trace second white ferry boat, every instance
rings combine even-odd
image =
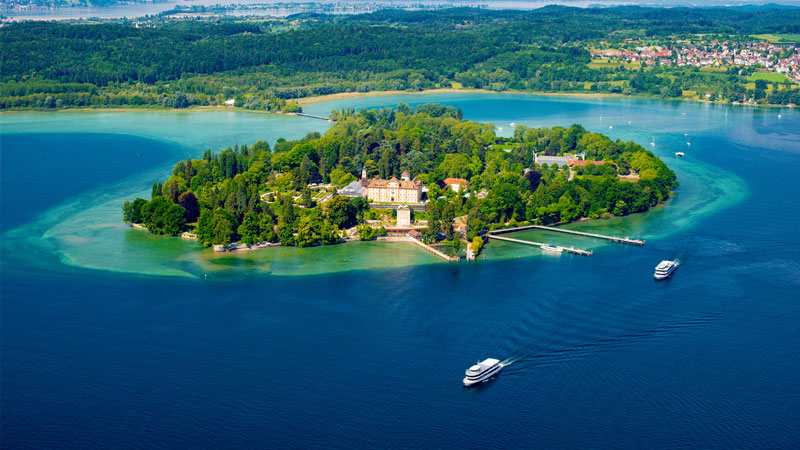
[[[470,367],[466,372],[466,376],[463,380],[464,386],[471,386],[486,381],[501,371],[503,367],[497,359],[489,358]]]
[[[656,266],[654,274],[654,278],[657,280],[663,280],[670,277],[678,267],[678,262],[674,261],[664,260]]]

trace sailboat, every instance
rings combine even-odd
[[[655,146],[655,140],[654,135],[650,144],[651,146]]]
[[[687,146],[691,146],[690,138],[687,137]]]

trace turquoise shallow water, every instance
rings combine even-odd
[[[625,99],[579,99],[516,95],[450,94],[359,99],[311,106],[306,111],[323,114],[335,107],[439,101],[461,107],[468,119],[493,122],[507,133],[512,122],[534,126],[583,124],[586,128],[647,145],[655,136],[655,150],[677,172],[681,185],[670,202],[642,215],[569,225],[573,228],[646,238],[647,246],[638,248],[532,230],[516,236],[596,250],[592,257],[543,255],[538,249],[493,241],[479,263],[446,264],[408,245],[372,243],[215,256],[191,242],[157,237],[128,228],[119,222],[121,200],[148,193],[150,183],[167,175],[174,160],[200,155],[203,149],[325,130],[327,123],[310,119],[237,113],[102,113],[16,114],[0,116],[0,200],[2,233],[0,318],[2,446],[11,448],[274,447],[333,448],[471,448],[490,437],[494,446],[506,448],[793,448],[800,439],[798,399],[800,293],[800,242],[795,194],[800,187],[800,115],[795,111]],[[498,379],[477,389],[461,388],[462,371],[480,357],[514,360]],[[652,282],[653,265],[665,258],[679,258],[683,265],[669,282]],[[31,163],[43,170],[25,177]],[[672,156],[679,148],[688,154],[680,160]]]
[[[46,149],[49,139],[63,141],[61,132],[70,130],[72,138],[60,154],[93,162],[81,168],[106,174],[114,181],[92,189],[72,189],[76,197],[53,208],[26,210],[42,214],[16,231],[16,224],[4,224],[13,244],[46,248],[68,265],[146,274],[177,275],[195,277],[235,267],[239,270],[289,275],[363,269],[377,265],[385,267],[436,263],[435,258],[415,250],[392,245],[396,258],[386,258],[373,250],[362,252],[363,245],[313,250],[317,255],[304,263],[293,262],[296,251],[281,249],[222,258],[211,255],[193,243],[151,236],[127,228],[117,221],[122,200],[146,195],[152,182],[164,178],[175,160],[200,155],[204,148],[217,149],[235,142],[247,143],[263,138],[273,143],[278,137],[297,138],[310,131],[321,131],[329,127],[325,122],[295,117],[225,112],[180,113],[170,112],[74,112],[49,114],[17,114],[4,116],[4,133],[8,148],[21,148],[26,140],[35,139],[34,144]],[[741,124],[753,124],[760,111],[735,111],[725,117],[725,109],[704,104],[615,99],[584,99],[474,94],[436,94],[432,95],[371,97],[309,105],[306,111],[325,116],[332,108],[394,105],[404,99],[413,104],[436,102],[459,105],[470,120],[495,122],[500,134],[510,134],[512,122],[532,126],[551,126],[577,123],[610,136],[646,144],[655,137],[655,149],[680,175],[681,187],[669,204],[643,215],[573,226],[610,234],[659,238],[690,227],[705,216],[740,202],[747,194],[746,184],[735,174],[722,168],[717,160],[722,154],[714,142],[732,129],[742,134]],[[487,251],[487,257],[541,256],[539,250],[498,243]],[[671,155],[685,144],[684,132],[696,141],[687,158],[677,159]],[[547,241],[572,245],[573,241],[555,236]],[[126,169],[113,171],[106,165],[111,159]],[[782,146],[781,136],[770,136],[770,146]],[[133,164],[119,163],[125,153],[131,157],[136,150]],[[57,173],[61,166],[57,160],[47,159]],[[142,145],[137,139],[152,139],[152,145]],[[11,165],[35,163],[10,159]],[[586,243],[594,249],[604,242]],[[9,186],[22,185],[12,179]]]

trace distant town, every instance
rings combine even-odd
[[[656,45],[637,45],[634,39],[625,39],[627,46],[620,48],[610,48],[590,51],[593,58],[607,58],[629,63],[638,63],[648,66],[660,65],[665,66],[708,68],[753,68],[758,72],[782,74],[795,83],[800,83],[800,47],[794,44],[778,44],[761,41],[693,41],[679,40],[672,44]]]

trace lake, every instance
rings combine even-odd
[[[539,231],[519,232],[512,236],[595,250],[591,257],[544,254],[536,248],[492,241],[480,262],[445,263],[405,243],[360,243],[308,249],[277,249],[218,256],[192,242],[149,235],[121,224],[121,201],[147,195],[153,182],[166,177],[175,161],[236,144],[297,138],[330,125],[315,119],[234,112],[101,112],[17,113],[0,115],[1,340],[2,446],[10,448],[278,448],[471,448],[488,445],[499,448],[793,448],[800,439],[800,389],[796,381],[800,368],[800,241],[795,197],[800,185],[800,113],[794,110],[635,99],[547,97],[534,95],[457,93],[367,97],[307,105],[306,113],[326,115],[331,109],[436,102],[463,108],[465,119],[493,123],[507,136],[513,123],[539,127],[579,123],[590,130],[649,146],[673,168],[681,184],[667,204],[640,215],[574,224],[570,228],[647,239],[646,247],[633,247]],[[487,356],[512,362],[497,379],[472,390],[461,387],[464,369]],[[659,260],[673,258],[683,263],[670,281],[654,283],[651,272]]]

